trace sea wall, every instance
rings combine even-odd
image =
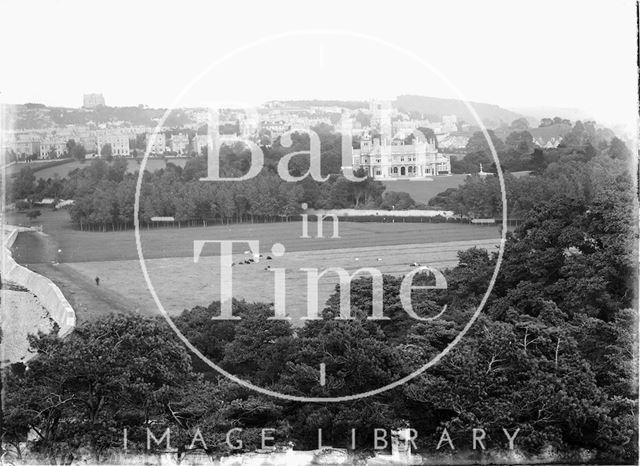
[[[75,326],[76,322],[75,312],[60,290],[51,280],[20,265],[13,258],[10,249],[21,229],[6,224],[3,239],[2,262],[2,280],[12,282],[27,289],[35,295],[48,312],[50,317],[59,325],[59,336],[64,336],[71,332]]]

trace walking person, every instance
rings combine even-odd
[[[97,275],[95,278],[96,286],[99,286],[100,282],[100,279]]]

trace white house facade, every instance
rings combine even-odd
[[[426,178],[434,176],[447,175],[451,173],[450,155],[438,152],[435,140],[416,141],[412,144],[405,144],[401,141],[396,140],[388,141],[377,138],[373,140],[366,134],[362,139],[360,149],[353,149],[352,156],[353,169],[363,168],[373,179],[405,179]]]

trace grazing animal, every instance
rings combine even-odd
[[[377,261],[382,261],[382,258],[377,258]]]
[[[359,257],[358,259],[357,257],[353,260],[358,261],[359,261]]]
[[[252,259],[248,259],[248,263],[254,263],[254,260]]]
[[[272,260],[272,257],[271,256],[267,256],[266,259],[268,260]]]
[[[415,267],[421,266],[420,265],[420,263],[414,262],[410,264],[410,266]]]

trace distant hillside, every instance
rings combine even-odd
[[[359,108],[369,108],[369,102],[363,101],[352,101],[330,100],[288,100],[284,101],[277,101],[290,106],[299,107],[341,107],[355,110]]]
[[[86,109],[55,107],[49,107],[39,104],[25,104],[23,105],[9,105],[9,110],[12,114],[14,129],[43,129],[56,126],[75,125],[85,125],[90,122],[97,124],[110,122],[125,121],[133,125],[154,126],[164,114],[167,109],[156,109],[137,107],[100,107],[93,109]],[[164,126],[180,126],[192,122],[185,110],[177,109],[172,111]]]
[[[520,107],[512,108],[512,110],[537,119],[559,117],[568,119],[572,121],[580,120],[584,121],[594,119],[584,111],[580,109],[573,108],[546,106],[538,106],[536,107]]]
[[[9,109],[12,113],[14,128],[19,129],[42,129],[56,126],[75,125],[85,125],[91,122],[97,124],[112,122],[126,122],[132,125],[154,126],[167,109],[156,109],[144,107],[112,107],[104,106],[92,109],[53,107],[30,103],[22,105],[8,105]],[[406,112],[419,112],[431,120],[439,120],[444,115],[454,115],[472,125],[477,123],[461,100],[408,95],[398,96],[394,104],[400,110]],[[509,124],[522,115],[491,104],[472,102],[474,108],[486,126],[494,129],[502,124]],[[289,107],[343,107],[353,109],[368,108],[370,103],[362,101],[313,100],[279,101]],[[164,126],[178,127],[192,122],[191,109],[174,109]]]
[[[542,138],[545,142],[552,138],[561,138],[572,130],[572,125],[562,124],[556,124],[545,127],[532,127],[527,130],[532,136],[534,138]],[[503,140],[515,129],[511,128],[499,128],[495,130],[496,136]]]
[[[399,110],[406,112],[418,112],[424,114],[429,118],[439,118],[445,115],[455,115],[460,119],[472,125],[477,125],[476,119],[472,116],[465,104],[461,100],[430,97],[411,95],[402,95],[397,98],[394,104]],[[522,117],[522,115],[492,104],[473,102],[469,102],[487,127],[492,128],[498,127],[502,123],[509,124],[514,120]]]

